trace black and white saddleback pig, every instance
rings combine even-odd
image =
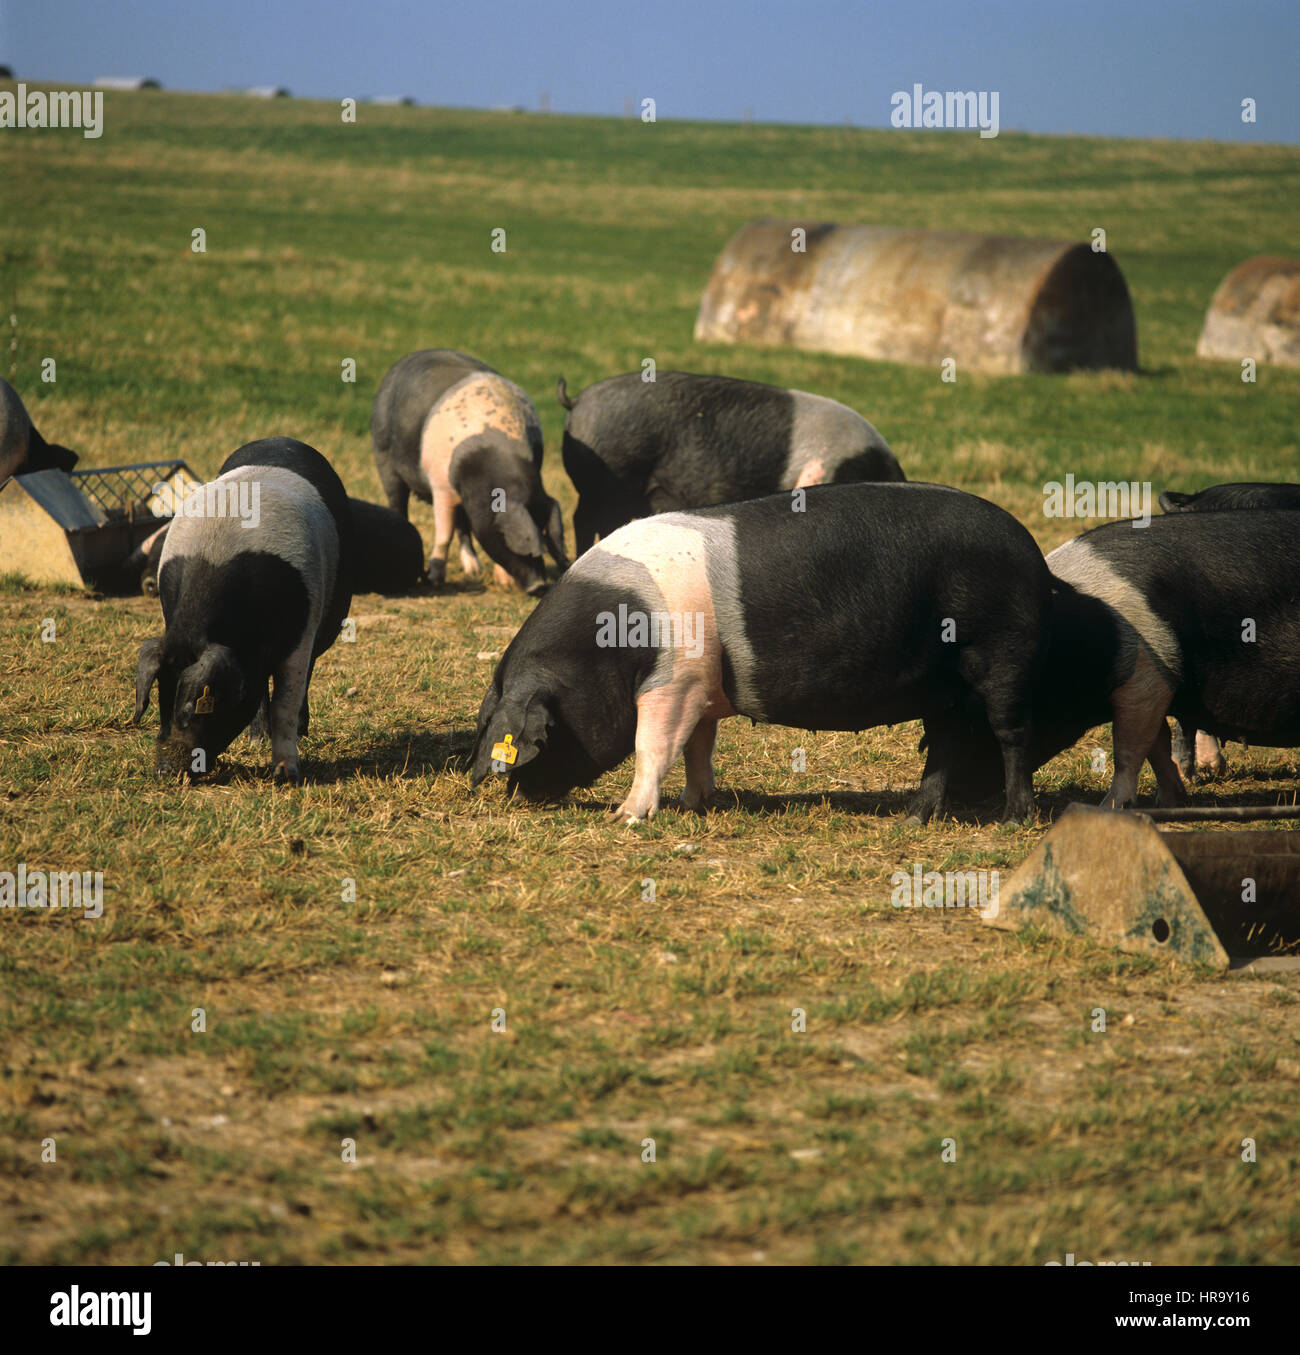
[[[371,427],[375,464],[391,509],[406,518],[411,491],[434,507],[435,539],[427,573],[435,586],[445,582],[446,561],[453,531],[459,535],[461,565],[471,577],[481,571],[472,545],[475,537],[496,565],[496,578],[504,587],[513,583],[532,596],[546,588],[544,547],[562,572],[567,566],[560,507],[545,491],[541,477],[543,442],[539,418],[525,391],[477,359],[451,350],[433,349],[406,355],[385,374],[373,405]]]
[[[879,430],[850,408],[825,397],[734,378],[669,371],[647,382],[636,372],[598,382],[571,399],[561,378],[556,395],[568,412],[562,448],[564,466],[580,496],[574,519],[577,554],[582,554],[596,539],[641,516],[745,500],[822,483],[905,480],[903,472]]]
[[[159,571],[159,588],[166,633],[142,644],[137,672],[135,722],[145,713],[154,681],[158,683],[160,729],[156,748],[159,774],[205,772],[267,702],[268,681],[274,682],[269,707],[273,779],[296,783],[300,778],[297,740],[308,727],[308,687],[316,659],[335,642],[352,600],[353,523],[343,485],[325,458],[306,444],[283,436],[245,444],[226,460],[217,479],[188,497],[168,528]]]
[[[500,661],[480,711],[472,773],[476,785],[495,767],[527,798],[548,798],[591,783],[635,751],[634,785],[616,813],[629,822],[653,815],[667,770],[685,752],[687,808],[701,809],[714,786],[711,758],[718,720],[735,715],[803,730],[855,730],[920,718],[925,724],[929,751],[922,784],[909,809],[922,822],[944,809],[953,756],[973,719],[997,730],[1006,779],[1005,817],[1021,818],[1033,809],[1027,762],[1030,708],[1050,602],[1050,578],[1033,537],[1010,515],[991,503],[954,489],[929,485],[852,484],[809,488],[801,513],[789,495],[647,518],[618,529],[580,557],[524,624]]]

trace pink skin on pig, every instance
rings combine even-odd
[[[722,688],[721,649],[712,595],[708,584],[705,542],[695,529],[651,520],[642,524],[634,537],[625,541],[616,533],[593,549],[640,563],[650,574],[660,594],[653,607],[690,621],[690,644],[672,649],[672,678],[667,683],[642,690],[637,697],[634,781],[627,797],[614,814],[628,823],[650,818],[658,809],[662,779],[685,750],[687,779],[681,806],[701,810],[714,787],[712,753],[718,720],[737,714]]]
[[[800,472],[794,488],[804,488],[823,483],[827,481],[827,474],[822,459],[818,457],[805,464]]]
[[[534,437],[540,437],[540,424],[529,397],[520,387],[496,374],[473,372],[447,390],[433,407],[425,421],[421,438],[420,463],[431,489],[435,528],[435,540],[429,563],[429,578],[435,585],[445,582],[446,561],[461,500],[450,484],[450,466],[454,454],[463,441],[487,432],[497,432],[528,447],[531,428]],[[462,567],[471,577],[479,574],[480,568],[469,532],[461,530],[459,551]],[[510,576],[498,565],[493,573],[504,588],[514,586]]]
[[[1213,775],[1223,775],[1227,770],[1227,765],[1220,740],[1216,737],[1203,731],[1197,730],[1195,742],[1195,763],[1198,771]]]

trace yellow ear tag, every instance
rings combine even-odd
[[[210,694],[210,688],[206,684],[203,689],[202,693],[195,703],[195,712],[198,714],[209,714],[213,712],[215,707],[215,703],[214,699]]]
[[[512,734],[507,734],[502,742],[495,743],[492,750],[492,760],[494,764],[498,762],[513,766],[517,758],[518,751],[513,742]]]

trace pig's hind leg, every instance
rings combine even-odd
[[[716,719],[702,718],[686,742],[684,751],[686,774],[686,784],[679,802],[683,809],[702,813],[715,788],[715,782],[712,757],[718,723]]]
[[[1156,806],[1178,806],[1187,803],[1187,794],[1171,749],[1171,736],[1167,721],[1162,719],[1147,757],[1157,781]]]
[[[299,739],[309,733],[309,710],[308,706],[310,681],[314,672],[314,657],[308,665],[307,679],[304,687],[301,706],[298,718],[297,732]]]
[[[985,653],[969,648],[962,656],[961,672],[983,706],[988,725],[997,741],[1003,764],[1005,794],[1002,821],[1021,821],[1033,813],[1032,773],[1028,750],[1030,739],[1030,697],[1036,667],[1022,658],[1028,645],[1009,640],[990,657]],[[968,737],[964,730],[956,733],[956,745],[959,749]]]
[[[457,508],[454,521],[459,550],[459,557],[462,569],[467,577],[478,577],[481,573],[481,566],[475,551],[470,522],[467,514],[462,506]]]
[[[1184,721],[1177,721],[1172,736],[1172,756],[1183,777],[1190,781],[1194,779],[1195,773],[1194,755],[1192,750],[1195,734]]]
[[[948,788],[957,751],[960,746],[958,735],[958,722],[952,711],[926,717],[923,722],[927,755],[920,786],[908,805],[908,822],[925,824],[934,816],[942,818],[946,812]]]
[[[1170,739],[1166,718],[1173,691],[1160,675],[1147,654],[1140,653],[1131,677],[1111,693],[1114,773],[1109,791],[1100,803],[1103,808],[1122,809],[1132,804],[1136,798],[1138,773],[1144,760],[1151,759],[1162,793],[1174,794],[1174,781],[1182,794],[1182,785],[1170,752]]]
[[[258,707],[257,711],[247,729],[247,735],[250,742],[264,742],[270,735],[270,709],[268,696],[264,693]]]

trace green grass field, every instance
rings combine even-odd
[[[200,1259],[262,1262],[820,1262],[1033,1264],[1077,1256],[1162,1263],[1293,1263],[1300,1258],[1300,979],[1225,976],[983,926],[969,913],[892,908],[895,869],[1015,868],[1069,800],[1103,795],[1090,752],[1110,745],[1102,729],[1038,774],[1038,823],[1003,827],[968,815],[923,829],[903,825],[903,805],[919,777],[918,726],[835,735],[724,723],[717,753],[720,805],[702,819],[667,809],[649,825],[616,828],[603,815],[630,784],[630,763],[560,809],[508,806],[499,785],[472,794],[464,768],[477,709],[498,655],[532,604],[462,580],[455,558],[442,594],[354,601],[357,635],[317,665],[301,790],[273,790],[261,751],[240,740],[207,783],[173,787],[152,776],[153,721],[130,727],[136,651],[162,625],[156,603],[5,585],[0,591],[0,867],[104,872],[103,918],[0,913],[0,1258],[12,1264]],[[1224,273],[1248,255],[1294,252],[1300,157],[1294,148],[635,122],[363,106],[354,126],[327,103],[111,92],[100,141],[71,132],[5,132],[0,173],[24,208],[0,212],[0,299],[13,342],[0,361],[47,438],[80,449],[84,466],[181,456],[207,476],[243,441],[285,432],[321,448],[356,495],[380,497],[367,439],[370,402],[386,367],[410,349],[444,345],[476,353],[530,390],[546,428],[548,487],[571,513],[574,496],[559,463],[558,374],[574,389],[641,363],[722,372],[814,390],[855,406],[886,434],[910,477],[951,482],[1007,506],[1050,548],[1081,526],[1042,516],[1042,484],[1065,474],[1189,489],[1231,478],[1296,478],[1298,373],[1261,368],[1257,384],[1193,356],[1205,307]],[[697,348],[690,337],[700,293],[724,240],[760,214],[1083,238],[1102,225],[1136,302],[1142,373],[989,378],[772,349]],[[1229,779],[1194,791],[1199,803],[1293,793],[1297,755],[1232,747]]]

